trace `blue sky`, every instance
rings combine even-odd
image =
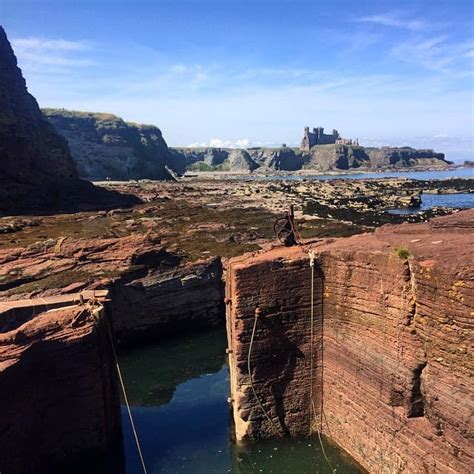
[[[446,151],[450,158],[464,159],[473,155],[473,65],[474,57],[473,2],[469,0],[378,1],[203,0],[95,1],[77,0],[0,0],[0,19],[13,45],[30,90],[42,106],[116,113],[127,120],[159,125],[169,145],[211,144],[220,145],[298,144],[304,125],[337,128],[344,137],[358,137],[366,145],[410,145]]]

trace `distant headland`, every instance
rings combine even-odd
[[[387,147],[377,148],[360,146],[358,139],[343,138],[335,128],[331,134],[325,134],[322,126],[312,130],[305,126],[300,147],[289,147],[284,144],[280,147],[221,148],[205,147],[168,147],[159,127],[129,123],[111,114],[78,112],[61,109],[43,109],[44,114],[59,134],[66,138],[81,177],[93,180],[110,178],[115,180],[132,179],[170,179],[170,174],[182,175],[188,171],[214,172],[261,173],[304,171],[322,172],[344,170],[372,171],[396,169],[443,169],[450,166],[443,153],[438,153],[430,149],[416,149],[408,147]]]

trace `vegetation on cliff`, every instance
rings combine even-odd
[[[173,179],[167,168],[170,158],[168,147],[159,128],[151,125],[146,125],[127,122],[113,114],[71,111],[63,109],[42,109],[45,115],[58,132],[65,137],[70,147],[72,156],[81,177],[92,180],[112,179],[117,180],[140,179]]]

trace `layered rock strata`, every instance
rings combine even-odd
[[[213,148],[174,148],[170,149],[171,155],[170,166],[176,173],[183,174],[188,170],[193,171],[221,171],[244,172],[250,172],[258,168],[259,165],[255,162],[247,150],[239,149]]]
[[[237,439],[275,436],[277,431],[263,413],[252,390],[246,362],[256,306],[261,310],[251,356],[252,378],[257,395],[278,430],[292,434],[310,434],[309,421],[341,447],[370,472],[437,472],[468,473],[474,469],[471,428],[474,396],[471,382],[474,366],[472,357],[474,293],[474,243],[472,239],[474,211],[464,211],[426,223],[383,227],[371,235],[367,234],[313,244],[316,257],[314,287],[315,309],[313,329],[313,371],[311,376],[311,331],[309,298],[311,293],[308,247],[281,249],[231,260],[227,288],[232,398]],[[311,389],[314,402],[314,417],[310,412]]]
[[[43,113],[59,134],[66,138],[79,174],[83,178],[91,180],[101,180],[110,179],[117,180],[140,179],[173,179],[167,168],[170,160],[169,150],[160,130],[154,126],[126,122],[113,114],[69,111],[62,109],[43,109]]]
[[[122,344],[187,332],[208,327],[216,326],[224,322],[222,266],[219,258],[213,258],[208,260],[186,264],[166,270],[151,272],[142,277],[135,278],[131,281],[117,281],[113,286],[111,291],[114,313],[114,324],[118,340]]]
[[[183,262],[180,256],[167,250],[159,244],[159,239],[148,234],[113,238],[71,240],[66,238],[52,239],[48,244],[23,248],[0,250],[0,298],[11,300],[29,297],[40,301],[44,296],[65,295],[82,290],[110,289],[112,297],[112,306],[116,335],[122,343],[140,341],[217,325],[224,322],[222,267],[220,258],[216,257],[192,262]]]
[[[79,294],[68,297],[9,303],[2,303],[0,310],[0,402],[2,407],[0,429],[0,471],[10,474],[40,472],[82,472],[96,466],[104,472],[120,472],[121,455],[119,450],[121,437],[119,398],[115,377],[115,369],[104,311],[94,306],[78,306]]]

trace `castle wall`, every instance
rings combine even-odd
[[[300,147],[303,150],[308,151],[314,146],[318,145],[331,144],[336,144],[336,139],[340,136],[335,129],[333,134],[324,134],[324,129],[321,127],[313,129],[313,133],[309,131],[309,127],[305,127],[304,134]]]

